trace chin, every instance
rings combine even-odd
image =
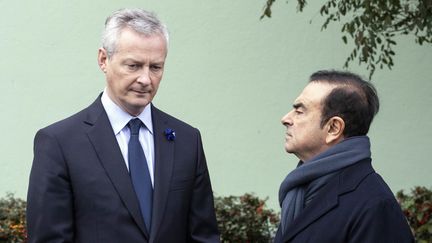
[[[291,144],[285,144],[285,148],[284,146],[286,152],[291,153],[295,153],[297,151],[296,147]]]
[[[135,104],[131,106],[132,108],[132,110],[134,110],[136,114],[137,115],[143,111],[144,109],[149,103],[143,103],[141,104]]]
[[[123,108],[126,109],[127,112],[132,115],[135,116],[139,115],[143,110],[150,102],[146,101],[147,102],[140,101],[142,102],[129,102],[124,105]]]
[[[149,97],[143,97],[139,98],[136,98],[132,100],[131,99],[130,105],[135,107],[139,107],[142,108],[146,106],[150,103],[152,99]]]

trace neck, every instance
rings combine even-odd
[[[336,145],[342,142],[345,138],[343,137],[339,137],[334,139],[322,146],[322,148],[318,151],[312,154],[304,156],[296,155],[299,159],[305,163],[309,161],[313,158],[321,154],[330,149]]]

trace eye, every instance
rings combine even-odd
[[[299,110],[300,109],[296,109],[294,110],[296,114],[301,115],[299,114],[303,114],[303,111]]]
[[[127,69],[131,71],[135,71],[139,69],[140,66],[137,64],[126,64]]]
[[[162,66],[160,65],[151,65],[150,68],[152,71],[157,72],[161,71],[162,70]]]

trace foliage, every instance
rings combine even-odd
[[[0,198],[0,242],[16,243],[21,242],[26,242],[26,237],[25,214],[26,202],[20,199],[14,198],[13,194],[8,193],[5,198]]]
[[[219,229],[220,229],[222,242],[271,242],[274,237],[279,221],[278,215],[273,212],[273,210],[266,208],[265,203],[267,199],[262,200],[251,194],[245,194],[241,196],[215,197],[215,206]]]
[[[322,30],[326,29],[330,22],[341,22],[341,19],[345,19],[341,30],[343,43],[347,44],[347,36],[353,39],[355,46],[345,63],[343,67],[347,68],[350,62],[357,58],[360,64],[365,63],[370,73],[370,79],[378,65],[381,69],[386,65],[390,70],[394,65],[393,58],[395,55],[393,48],[396,44],[395,37],[401,35],[409,35],[414,37],[415,43],[421,45],[424,43],[432,43],[432,0],[328,0],[322,6],[320,10],[320,14],[327,17],[322,26]],[[271,7],[276,0],[267,0],[265,8],[261,18],[267,17],[271,18]],[[307,3],[307,0],[298,0],[297,10],[302,12]]]
[[[409,223],[417,241],[417,242],[422,243],[432,242],[432,191],[424,187],[420,187],[418,186],[412,189],[410,194],[405,194],[402,190],[397,192],[396,196],[403,211],[408,220]]]
[[[271,242],[273,238],[279,222],[279,217],[272,209],[267,209],[265,203],[267,199],[262,200],[252,194],[245,194],[241,196],[215,197],[215,206],[218,223],[221,234],[222,242]],[[396,196],[416,238],[417,242],[421,243],[426,242],[432,242],[432,191],[424,187],[415,187],[410,194],[406,194],[402,191],[397,192]],[[25,211],[26,203],[24,200],[16,198],[11,194],[7,194],[5,198],[0,198],[0,242],[6,242],[15,243],[27,241],[26,236]]]

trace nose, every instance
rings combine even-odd
[[[143,68],[143,69],[138,78],[137,77],[137,82],[143,85],[147,85],[151,83],[150,72],[149,73],[149,68]]]
[[[282,117],[281,121],[282,125],[287,126],[291,126],[292,124],[292,122],[291,115],[293,111],[288,112],[287,114]]]

